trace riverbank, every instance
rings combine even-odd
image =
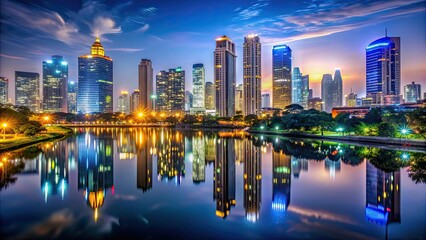
[[[341,142],[354,143],[354,142],[363,144],[376,145],[382,145],[414,148],[423,150],[426,149],[426,141],[424,140],[400,138],[374,137],[376,136],[356,136],[352,135],[348,136],[326,136],[294,131],[290,132],[277,131],[257,130],[250,129],[246,132],[257,134],[277,135],[286,137],[295,138],[299,138],[303,139],[305,138],[323,140],[337,141]]]
[[[19,149],[43,142],[55,140],[64,138],[72,134],[72,130],[64,127],[54,126],[46,126],[46,132],[39,134],[35,136],[19,136],[9,139],[4,140],[0,140],[0,153]]]

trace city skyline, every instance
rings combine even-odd
[[[388,36],[401,36],[401,48],[404,53],[401,57],[401,86],[414,82],[424,85],[426,81],[425,74],[426,49],[418,46],[424,46],[425,38],[425,30],[422,26],[426,18],[424,1],[376,1],[372,3],[338,3],[317,1],[309,3],[258,1],[249,4],[241,2],[224,3],[221,9],[226,19],[220,23],[214,20],[214,12],[208,9],[207,14],[200,14],[195,10],[203,7],[210,9],[209,4],[201,5],[188,2],[178,6],[173,3],[157,3],[152,6],[130,2],[108,5],[99,2],[69,3],[59,5],[36,2],[30,5],[13,1],[2,1],[2,34],[1,38],[2,48],[0,59],[2,76],[12,80],[14,71],[21,71],[42,73],[42,62],[54,55],[62,55],[69,63],[69,81],[77,81],[77,57],[85,52],[95,36],[98,35],[116,64],[114,68],[114,96],[118,96],[122,90],[132,91],[137,88],[137,66],[141,58],[151,58],[155,75],[162,69],[168,69],[174,66],[180,66],[188,72],[194,63],[203,63],[206,67],[206,82],[213,81],[213,62],[214,38],[227,34],[236,45],[237,64],[236,64],[237,84],[242,83],[242,48],[244,35],[255,33],[260,36],[262,45],[262,91],[271,93],[272,55],[272,45],[287,44],[293,51],[293,66],[299,66],[302,73],[310,75],[310,84],[314,90],[314,96],[320,96],[320,82],[323,74],[328,73],[328,69],[339,67],[343,73],[343,93],[348,94],[350,88],[360,96],[365,96],[365,48],[373,41],[385,36],[385,29],[388,28]],[[161,27],[187,12],[195,13],[192,19],[200,19],[200,23],[190,24],[185,20],[176,21],[171,27]],[[186,90],[192,90],[192,78],[188,75],[185,86]],[[170,11],[162,12],[170,8],[176,8],[184,10],[176,15]],[[338,13],[346,9],[352,13],[337,17]],[[18,37],[23,44],[17,44],[13,39]],[[14,93],[9,90],[9,98],[14,99]],[[10,81],[9,89],[14,89],[14,82]],[[33,46],[28,52],[26,44]],[[118,99],[114,98],[114,110]],[[30,23],[30,16],[36,18]],[[118,15],[128,15],[124,18]],[[32,13],[39,13],[34,17]]]

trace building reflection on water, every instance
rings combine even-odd
[[[276,215],[281,215],[287,210],[290,203],[291,181],[291,156],[284,153],[284,151],[277,148],[274,148],[272,155],[272,194],[273,192],[272,201],[272,209]]]
[[[113,140],[112,135],[104,134],[98,135],[91,132],[87,132],[84,134],[77,135],[78,149],[79,147],[78,164],[78,190],[82,190],[85,199],[87,203],[94,211],[94,220],[97,221],[99,214],[99,208],[103,206],[107,190],[111,188],[114,189],[113,160],[114,153],[113,152]]]
[[[149,129],[143,128],[135,132],[136,138],[136,157],[137,165],[136,163],[137,173],[137,188],[142,190],[144,192],[152,188],[152,174],[153,160],[153,156],[156,152],[155,144],[157,139],[157,133],[153,129]]]
[[[390,172],[385,172],[375,167],[369,162],[367,162],[366,173],[366,203],[365,212],[367,220],[376,224],[383,225],[387,225],[393,222],[399,223],[401,221],[400,204],[400,171]]]
[[[243,174],[244,182],[244,203],[245,213],[246,219],[250,222],[256,222],[259,218],[260,213],[261,197],[261,181],[262,177],[261,170],[261,148],[257,141],[257,137],[253,137],[253,142],[247,140],[241,142],[243,143],[242,147],[244,155],[244,176]]]
[[[199,133],[192,137],[192,178],[194,183],[198,183],[205,182],[205,178],[206,156],[206,150],[205,141],[204,137],[200,131]]]
[[[184,141],[184,137],[181,132],[165,129],[161,129],[159,139],[157,142],[157,150],[158,148],[157,156],[157,172],[159,180],[163,180],[168,181],[174,180],[176,185],[180,185],[182,179],[185,175],[184,152],[185,148]]]

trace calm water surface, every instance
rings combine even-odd
[[[175,238],[274,239],[342,239],[426,239],[426,183],[416,183],[409,168],[398,165],[401,159],[425,157],[423,153],[355,146],[330,142],[291,140],[281,138],[256,135],[243,137],[239,134],[204,132],[185,132],[161,128],[109,129],[96,128],[90,129],[76,129],[76,135],[55,143],[46,143],[20,151],[3,154],[15,167],[10,170],[6,182],[2,182],[0,194],[0,235],[3,239],[36,238],[83,239],[104,238],[127,239],[131,237],[142,239],[171,237]]]

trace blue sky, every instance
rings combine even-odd
[[[62,55],[69,63],[69,80],[77,80],[77,59],[79,55],[87,54],[95,36],[99,35],[108,55],[114,59],[114,103],[121,89],[131,91],[137,87],[137,66],[141,58],[152,59],[155,74],[165,69],[181,66],[186,70],[186,89],[191,90],[192,70],[192,63],[205,63],[207,81],[213,81],[213,53],[215,45],[215,38],[225,34],[237,44],[237,82],[242,82],[242,43],[245,35],[255,33],[260,36],[262,44],[262,87],[264,91],[271,91],[271,49],[274,44],[287,44],[293,49],[293,66],[299,66],[303,74],[309,74],[315,97],[320,95],[319,83],[323,73],[333,73],[335,67],[341,67],[344,84],[344,93],[350,92],[350,87],[361,95],[365,95],[365,47],[371,42],[383,36],[387,27],[389,36],[400,36],[402,44],[402,85],[415,81],[426,87],[426,1],[410,0],[388,1],[384,0],[366,1],[313,0],[299,1],[270,1],[266,0],[250,1],[235,0],[229,1],[91,1],[46,1],[36,0],[19,1],[1,0],[0,75],[14,80],[14,71],[32,71],[41,73],[43,60],[47,59],[52,55]],[[13,91],[14,83],[11,83],[10,97],[14,98]]]

